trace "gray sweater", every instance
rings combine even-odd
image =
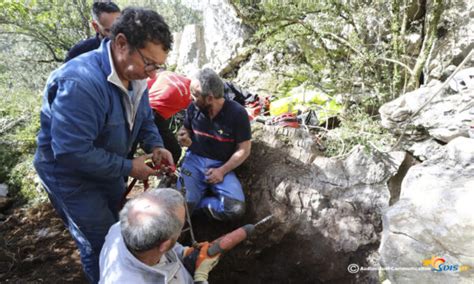
[[[120,229],[120,223],[116,223],[110,229],[106,237],[105,242],[100,255],[100,283],[169,283],[173,284],[194,283],[192,277],[185,268],[182,262],[183,246],[177,243],[172,250],[168,251],[161,259],[159,263],[153,266],[149,266],[141,262],[127,249],[122,237]]]

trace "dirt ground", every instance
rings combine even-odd
[[[80,254],[71,236],[49,201],[27,208],[19,206],[4,213],[7,217],[4,221],[0,221],[0,283],[88,283],[83,273],[80,258]],[[143,182],[138,182],[128,196],[130,198],[144,191]],[[159,183],[159,179],[150,179],[151,186],[155,186]]]
[[[0,221],[0,283],[87,283],[81,267],[79,253],[68,231],[50,204],[48,202],[26,209],[21,207],[9,210],[6,221]]]
[[[20,207],[8,210],[6,221],[0,221],[0,283],[88,283],[82,271],[79,252],[67,229],[48,201],[30,208]],[[203,230],[196,230],[198,241],[211,240],[240,226],[242,224],[225,224],[225,227],[220,224],[219,229]],[[228,275],[220,269],[216,269],[217,273],[211,273],[210,279],[212,283],[225,283],[228,279]],[[198,216],[194,225],[201,228],[216,228],[217,222],[210,222],[202,216]],[[189,232],[184,232],[180,241],[184,246],[190,244]],[[218,267],[227,267],[226,262],[231,260],[222,260]],[[138,188],[129,195],[133,196],[142,190]],[[240,283],[232,280],[230,283]]]

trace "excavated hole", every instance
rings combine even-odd
[[[377,250],[379,243],[372,244],[360,248],[355,252],[348,253],[333,251],[322,233],[309,231],[307,222],[294,214],[290,205],[277,202],[273,196],[272,190],[289,177],[295,177],[307,175],[311,167],[288,158],[288,154],[282,149],[272,148],[261,142],[253,141],[252,156],[239,168],[237,172],[245,191],[247,212],[242,220],[230,223],[223,223],[210,220],[203,216],[193,216],[193,226],[197,241],[211,241],[243,225],[256,222],[269,214],[274,214],[273,220],[259,228],[251,237],[223,256],[218,264],[210,274],[209,283],[374,283],[377,272],[351,274],[346,270],[349,263],[370,266],[365,262],[369,255]],[[189,245],[189,235],[181,241]],[[381,231],[381,225],[376,231]]]

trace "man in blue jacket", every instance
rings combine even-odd
[[[92,284],[99,281],[99,254],[110,226],[118,221],[118,206],[126,187],[124,177],[130,176],[141,180],[158,173],[144,163],[150,157],[156,164],[163,158],[174,164],[170,152],[163,148],[163,143],[154,123],[151,109],[149,105],[146,78],[155,75],[156,70],[164,63],[172,43],[172,37],[168,26],[160,15],[153,11],[135,8],[129,8],[124,10],[112,29],[110,41],[105,40],[98,49],[69,61],[51,74],[46,85],[41,113],[41,129],[38,135],[38,148],[33,162],[54,207],[64,221],[79,248],[84,271]],[[134,140],[138,140],[147,154],[132,160],[126,158]]]

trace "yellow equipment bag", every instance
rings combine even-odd
[[[277,116],[284,113],[293,112],[293,106],[292,99],[291,97],[287,97],[285,98],[279,99],[270,103],[270,115],[273,116]]]

